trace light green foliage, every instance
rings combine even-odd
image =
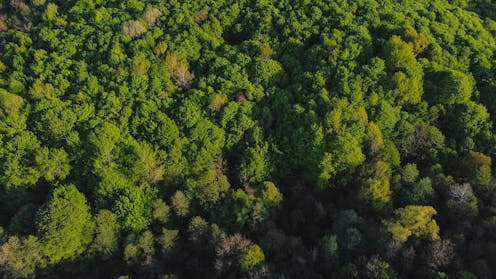
[[[390,166],[386,162],[378,161],[370,167],[372,172],[371,176],[363,182],[362,188],[360,189],[359,196],[360,200],[370,206],[374,210],[380,212],[386,210],[390,206],[391,198],[390,181],[389,181],[391,174]]]
[[[401,175],[403,181],[407,183],[412,183],[416,181],[419,175],[419,172],[416,165],[414,164],[407,164],[403,169]]]
[[[35,160],[39,167],[40,174],[49,182],[59,179],[63,180],[69,173],[70,167],[68,160],[68,154],[62,149],[54,149],[50,150],[46,147],[39,150],[36,155]]]
[[[242,180],[249,183],[254,182],[260,182],[266,179],[269,173],[269,164],[267,156],[268,149],[268,145],[266,144],[262,146],[250,147],[246,150],[241,162],[240,169],[240,176]]]
[[[152,206],[153,193],[145,192],[143,187],[131,186],[120,190],[119,190],[113,201],[113,211],[116,213],[123,228],[129,230],[137,232],[147,227],[151,220]]]
[[[371,259],[366,263],[365,268],[365,274],[367,278],[378,279],[393,279],[398,278],[396,274],[390,265],[379,257],[380,256],[375,255],[371,257]]]
[[[153,149],[148,143],[140,144],[136,151],[138,157],[134,164],[134,172],[138,177],[138,181],[143,184],[144,183],[153,184],[157,183],[162,180],[164,175],[165,171],[164,167],[158,162],[157,157],[157,153]]]
[[[92,248],[95,252],[100,253],[106,256],[110,256],[115,253],[118,248],[119,234],[119,226],[117,216],[113,213],[107,210],[100,210],[95,217],[95,222],[96,226],[95,231],[95,237],[93,241]]]
[[[163,229],[162,234],[159,238],[158,241],[161,248],[164,253],[170,252],[174,247],[176,245],[175,241],[177,240],[178,236],[178,230],[175,230]]]
[[[40,148],[40,143],[33,133],[25,131],[16,135],[8,141],[4,143],[3,150],[0,154],[3,160],[0,161],[0,165],[2,170],[0,178],[1,183],[5,186],[5,190],[9,191],[20,190],[19,188],[32,187],[37,182],[41,175],[38,168],[30,160],[31,156],[35,155],[37,150]]]
[[[281,204],[283,200],[283,195],[275,185],[274,183],[270,182],[264,182],[263,184],[262,197],[263,200],[273,205],[277,206]]]
[[[36,106],[36,110],[39,115],[39,118],[36,122],[36,127],[40,134],[45,136],[44,138],[52,139],[58,141],[68,138],[78,119],[78,115],[69,107],[69,103],[56,100],[43,100]]]
[[[202,174],[195,178],[191,178],[186,180],[186,184],[188,191],[191,195],[196,195],[200,203],[203,207],[208,208],[214,205],[222,198],[223,198],[230,187],[227,177],[223,173],[222,164],[220,160],[214,167]]]
[[[275,85],[282,80],[284,74],[281,65],[277,61],[267,58],[258,58],[254,63],[252,71],[253,82],[268,86]]]
[[[483,165],[476,170],[475,177],[475,182],[480,185],[489,185],[492,181],[492,174],[491,169],[489,166],[485,165]]]
[[[385,49],[386,61],[390,69],[402,69],[400,68],[406,69],[410,68],[415,67],[417,63],[413,50],[413,46],[405,42],[398,36],[394,35],[386,42]]]
[[[393,96],[395,101],[398,105],[413,104],[417,104],[421,101],[422,89],[422,85],[420,81],[411,77],[400,71],[395,73],[392,78],[393,88]]]
[[[176,191],[176,192],[173,196],[171,202],[174,209],[178,217],[183,217],[187,215],[189,211],[189,203],[188,199],[184,194],[184,193],[180,191]]]
[[[124,260],[129,264],[138,264],[144,261],[147,257],[151,257],[155,254],[154,241],[154,237],[151,231],[144,231],[143,233],[134,239],[130,239],[130,243],[127,244],[124,249]]]
[[[168,205],[163,201],[159,199],[158,199],[154,201],[153,208],[153,218],[159,222],[161,223],[165,223],[168,221],[170,209]]]
[[[383,135],[378,125],[373,122],[369,122],[367,126],[367,140],[369,151],[371,155],[378,155],[378,153],[384,149],[384,140]]]
[[[113,65],[117,65],[125,60],[127,57],[121,46],[121,44],[117,42],[115,42],[109,52],[109,58],[108,56],[109,62]]]
[[[83,253],[92,240],[94,229],[94,224],[85,197],[74,185],[70,184],[56,187],[45,205],[38,213],[36,224],[39,237],[42,244],[42,251],[47,256],[49,263],[57,263],[64,260],[71,260]]]
[[[0,89],[0,106],[1,110],[0,117],[5,115],[6,114],[18,113],[24,104],[24,99],[18,95],[7,92],[6,90]]]
[[[47,4],[45,11],[43,15],[44,20],[51,21],[52,21],[57,18],[58,7],[55,3],[51,3],[51,2]]]

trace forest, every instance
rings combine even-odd
[[[211,278],[478,279],[496,278],[496,177],[492,163],[496,156],[496,2],[490,0],[26,0],[0,0],[0,278],[71,278],[154,279]]]

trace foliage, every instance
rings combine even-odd
[[[168,1],[146,0],[71,0],[65,1],[13,0],[0,2],[0,248],[0,278],[199,278],[474,278],[492,278],[496,272],[496,184],[494,178],[496,99],[496,4],[488,0],[422,0],[414,1],[340,0],[308,1],[196,0]]]
[[[83,253],[92,240],[94,227],[86,200],[83,194],[78,191],[74,185],[70,184],[56,187],[53,191],[50,198],[44,206],[39,212],[37,218],[37,231],[40,236],[40,240],[42,244],[42,251],[47,256],[49,263],[57,263],[63,260],[69,260],[74,258]]]
[[[413,235],[417,237],[425,237],[432,240],[436,240],[439,239],[439,227],[436,222],[437,221],[431,219],[437,213],[435,209],[429,206],[415,206],[411,205],[406,207],[395,210],[396,219],[393,221],[387,222],[387,229],[392,235],[393,239],[403,242],[407,241],[410,236]]]

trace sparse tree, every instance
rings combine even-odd
[[[143,24],[138,21],[134,20],[130,20],[125,22],[122,24],[122,34],[129,36],[132,38],[135,38],[140,36],[144,34],[147,30],[145,26],[143,26]]]

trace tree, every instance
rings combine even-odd
[[[2,171],[0,173],[0,182],[5,186],[4,191],[11,192],[22,192],[36,184],[41,175],[37,166],[32,163],[31,155],[32,157],[40,147],[40,142],[33,132],[23,131],[14,136],[10,140],[6,141],[0,154],[2,161],[0,161],[0,167]]]
[[[157,159],[157,154],[153,147],[147,143],[143,143],[138,146],[136,152],[138,157],[134,165],[134,173],[138,176],[138,180],[142,184],[155,184],[162,180],[165,172],[164,166],[160,164]]]
[[[30,203],[22,206],[15,214],[10,221],[8,228],[9,232],[16,235],[29,235],[34,233],[36,229],[35,228],[35,218],[38,207],[36,204]]]
[[[188,199],[184,194],[184,193],[180,191],[176,191],[171,200],[173,208],[176,212],[177,216],[182,217],[186,216],[189,212],[189,203]]]
[[[490,184],[492,181],[492,172],[490,166],[484,165],[483,165],[476,170],[475,177],[475,182],[476,184],[485,186]]]
[[[142,26],[144,25],[138,21],[134,20],[130,20],[125,22],[122,24],[122,34],[123,34],[132,38],[134,38],[138,37],[142,35],[147,31],[146,27]]]
[[[251,245],[250,245],[246,252],[241,256],[240,265],[241,270],[245,272],[249,272],[254,270],[254,269],[265,261],[265,257],[263,252],[261,248],[257,244],[253,244]]]
[[[384,140],[383,135],[378,125],[373,122],[369,122],[367,126],[367,138],[368,148],[372,156],[377,155],[381,152],[380,151],[384,148]]]
[[[154,201],[153,208],[153,218],[159,222],[161,223],[165,223],[168,221],[169,217],[170,208],[169,207],[165,202],[160,199],[158,199]]]
[[[151,221],[152,211],[152,202],[155,194],[153,190],[148,191],[144,188],[131,185],[117,190],[113,197],[113,210],[117,215],[119,219],[119,222],[125,230],[136,232],[140,231],[147,227]]]
[[[110,257],[117,251],[118,247],[119,236],[120,230],[117,218],[115,214],[110,211],[104,209],[99,211],[95,218],[95,222],[96,226],[95,231],[95,236],[91,249],[96,252],[101,253],[105,257]]]
[[[20,112],[20,110],[24,104],[24,99],[18,95],[10,93],[3,89],[0,89],[0,117],[11,114]]]
[[[427,265],[435,269],[446,267],[450,264],[454,256],[454,244],[449,240],[440,240],[429,244],[425,249],[423,253],[423,259]]]
[[[393,69],[398,69],[402,68],[407,69],[417,66],[417,62],[413,50],[413,46],[405,42],[398,36],[394,35],[386,43],[384,48],[386,57],[386,62],[389,68]]]
[[[147,9],[143,14],[143,18],[148,25],[149,26],[151,27],[155,25],[156,21],[162,14],[157,8],[149,8],[151,9]]]
[[[213,111],[216,112],[220,110],[222,106],[226,103],[226,97],[220,94],[216,93],[212,95],[208,108]]]
[[[262,200],[272,206],[280,206],[283,200],[283,196],[282,194],[273,182],[264,182],[263,185],[263,189],[261,195]]]
[[[44,13],[43,14],[43,19],[47,21],[52,21],[57,18],[58,6],[54,3],[48,3],[48,5],[47,5]]]
[[[269,164],[267,156],[268,150],[268,143],[262,146],[250,147],[246,149],[242,158],[240,166],[240,176],[242,181],[246,183],[252,183],[261,182],[266,179],[269,173]]]
[[[468,183],[464,183],[462,184],[456,184],[450,185],[448,190],[446,194],[447,194],[446,208],[447,208],[449,215],[453,220],[457,220],[470,219],[478,215],[477,199],[474,194],[471,185]]]
[[[323,268],[327,270],[332,270],[332,266],[337,262],[338,258],[338,244],[336,235],[326,235],[320,239],[318,248],[319,258],[319,262],[321,262]]]
[[[50,198],[38,213],[36,222],[38,234],[42,243],[42,252],[47,256],[49,263],[54,264],[58,263],[64,260],[70,260],[75,258],[84,252],[89,244],[91,243],[94,231],[94,224],[92,220],[89,207],[83,194],[79,192],[73,184],[59,186],[54,189]]]
[[[407,183],[414,183],[417,179],[419,175],[419,172],[416,165],[414,164],[407,164],[403,169],[401,174],[402,176],[402,180]]]
[[[400,106],[408,104],[417,104],[421,101],[421,97],[423,92],[420,80],[415,78],[416,77],[411,77],[404,73],[400,71],[393,74],[392,78],[393,94],[394,99],[396,104],[400,105]]]
[[[410,236],[423,237],[432,240],[439,240],[439,227],[436,222],[432,217],[437,214],[436,210],[430,206],[422,206],[410,205],[396,210],[395,211],[395,219],[385,222],[387,231],[391,233],[393,239],[403,242],[407,241]]]
[[[31,235],[24,239],[21,239],[16,236],[9,237],[8,240],[0,245],[0,269],[6,278],[34,278],[35,273],[38,268],[44,268],[46,265],[46,259],[43,254],[42,249],[42,245],[35,236]]]
[[[68,154],[62,149],[50,149],[45,147],[39,150],[36,155],[35,160],[38,165],[40,169],[40,173],[46,180],[50,182],[56,179],[60,179],[62,180],[68,176],[70,170],[70,166],[68,160]]]
[[[436,104],[443,104],[452,105],[457,103],[460,104],[467,103],[472,95],[473,87],[473,80],[464,73],[452,70],[448,70],[444,71],[440,71],[427,74],[426,91],[426,99],[430,102]]]
[[[216,256],[215,267],[220,275],[227,274],[236,274],[237,270],[239,270],[241,261],[244,255],[247,255],[247,253],[253,245],[251,241],[239,234],[234,234],[234,235],[223,237],[216,248]],[[259,248],[253,248],[252,254],[247,257],[245,265],[248,268],[252,267],[252,263],[258,264],[263,257],[263,253],[260,254]]]
[[[367,205],[371,207],[374,211],[381,212],[387,210],[390,205],[391,198],[390,181],[389,181],[391,174],[390,166],[386,162],[378,161],[371,166],[374,166],[369,168],[372,173],[369,178],[364,181],[359,193],[359,199],[363,201]]]
[[[365,266],[365,275],[367,278],[380,279],[392,279],[397,278],[397,275],[388,263],[382,260],[379,256],[375,255],[376,256],[372,256]]]
[[[161,235],[158,240],[157,240],[164,254],[169,255],[171,251],[172,251],[177,244],[176,242],[178,238],[178,235],[179,231],[177,230],[172,230],[166,229],[164,228]]]
[[[276,84],[282,80],[284,74],[283,69],[280,64],[276,61],[271,59],[265,58],[257,58],[255,61],[251,70],[251,74],[254,82],[260,84],[267,86]]]
[[[170,75],[176,83],[179,86],[186,90],[190,89],[191,86],[195,77],[193,73],[188,70],[188,65],[184,62],[179,60],[176,54],[172,53],[167,55],[165,61],[166,66]]]
[[[149,264],[153,257],[155,253],[154,242],[154,237],[151,231],[147,230],[138,236],[133,238],[128,239],[128,243],[124,249],[124,259],[127,263],[136,265],[139,264],[145,264],[143,265]]]

